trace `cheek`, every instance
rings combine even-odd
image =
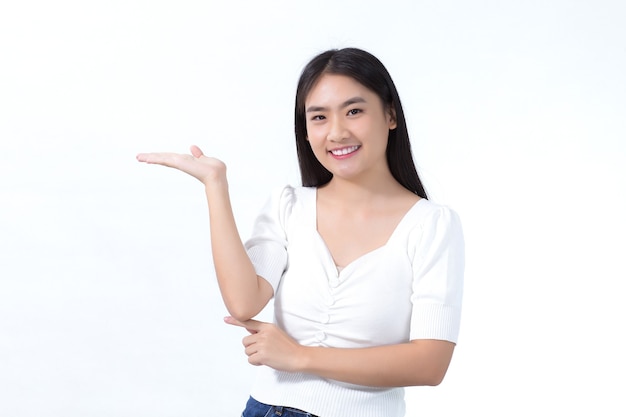
[[[314,154],[318,155],[326,152],[325,143],[325,141],[321,141],[314,137],[309,137],[309,143],[312,150]]]
[[[321,130],[319,126],[308,126],[307,124],[307,139],[313,148],[314,148],[325,141],[325,136],[323,131]]]
[[[371,127],[370,131],[373,138],[376,138],[376,140],[386,145],[387,141],[388,143],[389,133],[390,131],[388,125],[383,124],[381,123]]]

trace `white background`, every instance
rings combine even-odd
[[[461,337],[446,380],[439,387],[407,389],[408,416],[624,415],[624,301],[626,214],[626,7],[622,1],[222,1],[59,1],[3,1],[0,11],[0,416],[181,416],[240,415],[254,370],[247,363],[240,344],[243,331],[223,325],[224,309],[213,277],[204,191],[197,181],[170,169],[136,163],[135,153],[150,151],[185,151],[194,143],[228,163],[232,197],[242,237],[246,237],[257,210],[274,187],[299,181],[293,136],[293,103],[298,73],[311,57],[327,48],[355,46],[370,50],[385,63],[397,84],[408,119],[416,161],[433,200],[454,207],[463,219],[467,250],[466,291]]]

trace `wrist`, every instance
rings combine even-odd
[[[305,373],[311,373],[312,369],[311,365],[314,360],[313,358],[316,347],[304,346],[301,345],[297,363],[296,367],[298,372]]]
[[[214,175],[216,176],[205,177],[202,181],[205,188],[206,194],[213,193],[222,193],[228,191],[228,183],[227,179],[225,175]]]

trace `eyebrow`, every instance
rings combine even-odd
[[[357,103],[366,103],[366,100],[361,97],[357,96],[347,100],[341,104],[340,108],[344,108]],[[307,113],[311,112],[315,112],[324,111],[328,109],[326,107],[318,106],[311,106],[306,109]]]

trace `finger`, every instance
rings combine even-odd
[[[253,365],[258,366],[263,364],[263,361],[261,355],[260,356],[256,345],[252,344],[247,346],[246,347],[244,351],[246,355],[247,357],[248,355],[248,362]]]
[[[233,317],[231,316],[227,316],[223,318],[225,323],[241,327],[245,327],[245,325],[244,324]]]
[[[228,316],[223,319],[228,324],[229,324],[245,328],[247,330],[251,333],[256,333],[261,330],[262,326],[267,323],[265,323],[255,320],[249,320],[242,322],[236,319],[231,316]]]
[[[151,164],[171,165],[173,158],[172,153],[139,153],[136,157],[139,162],[143,162]]]
[[[198,146],[194,145],[193,144],[190,148],[191,153],[195,158],[199,158],[204,155],[202,151]]]
[[[148,162],[149,156],[151,154],[144,153],[140,153],[136,155],[136,159],[140,162]]]
[[[252,334],[248,336],[247,336],[242,339],[242,345],[247,348],[248,348],[255,344],[256,342],[256,337],[255,339],[256,334]],[[247,350],[246,348],[246,353],[248,354]]]

